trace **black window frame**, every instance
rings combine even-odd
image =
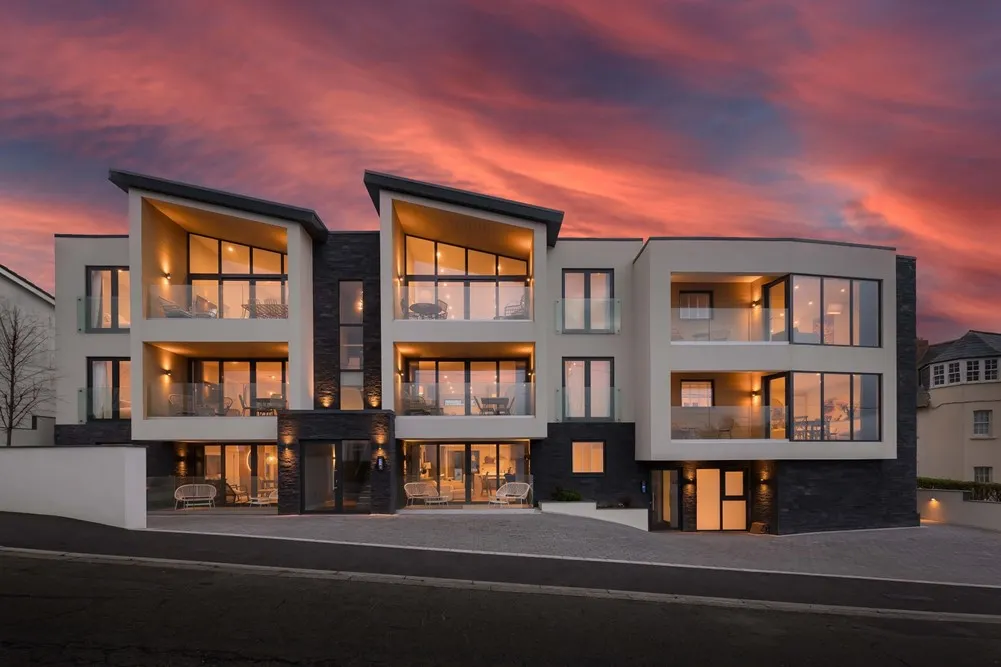
[[[561,363],[561,384],[563,396],[563,403],[560,407],[563,413],[562,417],[564,421],[586,422],[616,422],[615,367],[614,357],[602,357],[563,357]],[[572,417],[567,414],[566,377],[567,361],[572,362],[585,362],[584,386],[585,392],[585,417]],[[591,365],[592,361],[609,361],[609,417],[593,417],[591,401]]]
[[[280,303],[288,306],[288,253],[253,245],[240,241],[235,241],[187,231],[186,238],[186,252],[185,265],[187,280],[186,285],[192,288],[194,281],[216,281],[218,291],[218,305],[220,309],[224,306],[223,299],[223,284],[227,282],[248,282],[248,299],[256,299],[256,286],[258,282],[272,283],[277,282],[281,283],[280,296]],[[217,259],[217,273],[192,273],[191,268],[191,240],[193,236],[215,240],[218,246]],[[249,251],[248,273],[244,274],[234,273],[226,273],[222,271],[223,259],[222,246],[226,243],[247,247]],[[254,264],[254,249],[279,254],[281,258],[281,274],[257,274],[253,272]]]
[[[493,251],[459,245],[445,241],[405,233],[403,237],[403,265],[402,286],[408,289],[411,282],[434,284],[434,299],[439,300],[440,283],[460,283],[464,285],[463,305],[464,321],[469,321],[470,305],[470,283],[494,283],[495,319],[503,319],[504,308],[509,304],[501,304],[500,295],[500,287],[502,283],[517,283],[529,289],[531,282],[531,260],[501,254]],[[412,238],[433,243],[434,265],[433,274],[411,274],[407,272],[407,238]],[[464,249],[464,274],[438,275],[438,243]],[[469,251],[495,256],[494,274],[485,276],[469,274]],[[499,269],[500,259],[524,262],[527,274],[501,275]],[[401,300],[401,305],[413,303],[409,296],[409,288]],[[402,308],[401,318],[408,319],[409,308]],[[529,296],[527,305],[530,310],[532,298]],[[527,316],[526,320],[533,319]]]
[[[608,453],[607,440],[600,438],[576,438],[571,441],[570,461],[571,474],[575,477],[602,477],[607,473]],[[591,471],[585,472],[579,472],[574,469],[574,445],[578,443],[585,443],[589,444],[600,443],[601,445],[602,468],[601,472],[595,472]]]
[[[787,420],[786,431],[788,438],[791,442],[882,442],[884,432],[884,381],[883,374],[872,373],[831,372],[801,371],[791,371],[787,374],[786,389]],[[853,418],[849,415],[849,439],[832,439],[824,437],[824,431],[822,427],[819,439],[795,438],[795,376],[798,374],[808,375],[813,374],[820,376],[819,400],[820,418],[823,423],[826,394],[825,381],[828,375],[849,376],[849,403],[855,411],[855,376],[873,376],[877,378],[877,394],[879,398],[879,404],[877,412],[878,426],[876,437],[871,439],[859,439],[855,437],[855,427]]]
[[[338,280],[337,286],[338,302],[338,330],[337,334],[338,348],[338,387],[337,391],[338,403],[338,408],[342,410],[359,411],[344,407],[344,377],[346,373],[355,374],[361,374],[362,382],[360,388],[362,395],[362,410],[366,409],[366,402],[364,394],[365,348],[364,334],[365,328],[365,287],[364,280],[360,278],[346,278]],[[346,283],[357,283],[361,289],[362,310],[360,322],[344,322],[344,316],[346,304],[342,303],[342,285]],[[361,333],[361,355],[359,368],[345,368],[343,364],[344,344],[341,333],[344,328],[351,329],[358,329]],[[353,388],[356,385],[347,385]]]
[[[614,269],[608,268],[566,268],[562,270],[561,283],[561,296],[563,307],[562,333],[614,333],[615,329],[614,302],[614,292],[615,276]],[[579,274],[584,276],[584,328],[574,329],[567,328],[565,312],[566,304],[566,278],[568,274]],[[608,274],[608,295],[609,307],[607,328],[593,328],[591,319],[592,307],[591,285],[590,279],[593,274]]]
[[[884,310],[883,279],[801,273],[792,273],[781,279],[787,279],[786,297],[787,309],[787,328],[789,343],[801,345],[818,345],[832,347],[854,347],[874,349],[883,347],[883,318]],[[795,277],[812,278],[819,279],[819,289],[818,306],[821,320],[820,342],[797,341],[791,324],[796,318],[793,295]],[[824,293],[824,279],[849,281],[848,316],[849,344],[824,342],[825,333],[823,324],[826,308]],[[870,282],[876,284],[877,292],[877,345],[862,345],[855,342],[855,315],[854,311],[855,299],[855,292],[854,288],[856,282]]]
[[[679,320],[688,321],[708,321],[713,319],[714,307],[714,294],[713,290],[679,290],[678,295],[678,316]],[[705,317],[685,317],[683,311],[685,307],[682,303],[683,297],[690,295],[708,295],[708,315]]]
[[[86,357],[87,398],[86,403],[86,422],[94,421],[98,422],[113,421],[127,421],[131,419],[131,415],[127,417],[121,417],[121,403],[122,399],[120,382],[121,378],[120,368],[122,362],[130,362],[130,379],[131,377],[131,357],[100,356],[100,357]],[[93,403],[93,362],[112,362],[111,390],[112,394],[112,416],[108,418],[94,416]],[[131,393],[131,381],[129,389]],[[131,404],[131,396],[128,400]]]
[[[195,370],[197,364],[207,362],[214,362],[219,364],[219,377],[215,384],[224,385],[225,369],[223,365],[227,362],[244,362],[248,363],[251,390],[249,394],[250,405],[248,406],[252,415],[256,413],[256,403],[261,397],[257,396],[257,362],[272,363],[281,362],[281,376],[282,398],[287,403],[289,399],[288,375],[289,359],[277,357],[270,358],[266,357],[252,359],[235,357],[201,357],[188,359],[188,377],[192,379],[191,384],[210,384],[201,379],[197,382],[192,381],[196,376]],[[225,396],[220,395],[219,409],[224,407]],[[240,406],[241,410],[245,406]]]
[[[118,325],[120,312],[119,299],[121,295],[119,275],[121,271],[130,272],[130,267],[126,265],[87,265],[85,269],[85,293],[84,332],[89,333],[120,333],[130,331],[130,327],[122,327]],[[94,271],[112,271],[111,290],[111,311],[112,327],[95,327],[91,324],[89,303],[94,296],[92,292],[92,275]],[[124,298],[130,298],[130,294],[126,294]]]

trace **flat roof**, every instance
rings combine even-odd
[[[896,252],[896,247],[828,240],[788,237],[736,237],[714,236],[655,236],[647,239],[634,261],[644,252],[650,242],[657,241],[726,241],[779,242],[788,242],[817,244],[880,250]]]
[[[301,224],[314,240],[321,243],[326,241],[328,234],[327,228],[317,213],[313,210],[228,192],[121,170],[109,170],[109,180],[126,193],[133,188],[251,213],[273,217]]]
[[[547,226],[547,246],[555,246],[564,217],[564,212],[557,210],[425,182],[388,174],[366,170],[363,179],[377,212],[381,213],[379,192],[384,190],[483,211],[527,220]]]

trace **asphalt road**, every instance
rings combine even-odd
[[[784,574],[521,557],[360,546],[241,537],[126,530],[55,517],[0,513],[0,546],[72,552],[209,561],[214,562],[527,584],[577,587],[681,595],[923,611],[1001,615],[1001,589]]]
[[[713,608],[671,604],[295,578],[276,575],[173,569],[123,564],[99,564],[0,556],[0,665],[121,665],[186,667],[196,665],[474,665],[481,667],[524,665],[722,665],[726,664],[782,666],[939,665],[1001,665],[1001,625],[906,621]]]

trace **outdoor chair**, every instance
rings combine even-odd
[[[192,318],[196,316],[176,303],[160,295],[158,298],[160,305],[165,317],[170,318]]]
[[[184,508],[195,506],[205,506],[214,507],[217,491],[216,487],[210,484],[185,484],[178,487],[174,492],[175,504],[175,511],[180,506]]]
[[[721,420],[718,429],[718,438],[728,438],[732,439],[732,433],[735,423],[734,417],[726,417]]]
[[[253,506],[268,506],[277,503],[277,489],[271,488],[273,489],[261,490],[258,495],[249,499],[248,505]]]
[[[509,482],[501,485],[494,497],[490,498],[488,502],[490,506],[504,506],[516,503],[521,504],[527,504],[531,488],[530,484],[523,482]]]

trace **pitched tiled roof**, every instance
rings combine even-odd
[[[1001,357],[1001,333],[977,331],[971,330],[958,339],[929,346],[928,350],[924,356],[919,362],[919,369],[930,364],[968,358]]]

